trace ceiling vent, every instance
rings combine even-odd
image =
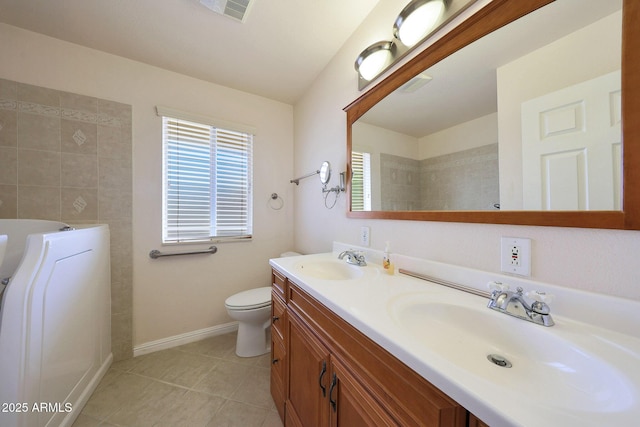
[[[250,7],[253,1],[254,0],[200,0],[200,3],[214,12],[244,23]]]
[[[399,91],[405,93],[412,93],[416,91],[421,88],[432,80],[432,77],[425,73],[421,73],[409,81],[399,88]]]

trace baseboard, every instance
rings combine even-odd
[[[72,402],[72,411],[68,413],[66,417],[60,422],[59,427],[68,427],[72,426],[89,399],[112,364],[113,360],[113,356],[111,352],[104,361],[86,387],[79,396],[75,402]]]
[[[229,322],[231,323],[224,324],[189,332],[145,343],[134,347],[133,352],[134,357],[140,356],[146,354],[179,346],[193,342],[199,341],[211,337],[236,331],[238,328],[238,322]]]

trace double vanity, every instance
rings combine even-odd
[[[409,257],[395,256],[395,264],[401,268],[460,284],[465,291],[402,274],[388,275],[380,265],[380,253],[366,251],[367,266],[351,265],[337,255],[347,248],[336,242],[333,253],[272,259],[273,307],[271,392],[286,426],[355,425],[478,426],[576,426],[635,425],[640,414],[640,302],[594,294]],[[516,287],[525,289],[523,300],[535,305],[526,290],[555,295],[548,315],[551,326],[544,326],[489,307],[487,283],[496,281],[510,284],[513,292],[494,288],[494,306],[497,295],[517,295]]]

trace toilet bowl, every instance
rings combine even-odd
[[[240,357],[252,357],[264,354],[270,351],[271,338],[270,334],[271,316],[271,287],[267,286],[248,290],[233,295],[226,299],[225,306],[230,317],[238,321],[238,329],[236,347],[236,354]],[[282,253],[280,257],[301,255],[294,252]]]
[[[241,357],[251,357],[261,355],[270,351],[270,324],[271,302],[271,287],[262,287],[238,293],[226,299],[225,304],[228,313],[233,319],[238,321],[238,329],[236,347],[236,354]]]

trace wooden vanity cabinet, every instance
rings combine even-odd
[[[398,425],[380,406],[359,383],[348,368],[343,365],[305,324],[295,314],[288,317],[289,331],[289,389],[286,404],[286,426],[393,426]]]
[[[287,379],[286,324],[286,319],[287,315],[285,294],[288,282],[285,276],[274,270],[272,272],[272,305],[271,320],[272,324],[271,331],[271,364],[270,387],[271,394],[280,416],[283,420],[285,415],[285,404]]]
[[[464,408],[297,286],[294,282],[285,280],[285,299],[281,300],[274,284],[274,304],[285,302],[285,329],[282,335],[287,360],[281,365],[286,367],[286,372],[278,373],[272,369],[271,390],[278,409],[286,426],[305,427],[337,426],[347,427],[370,426],[438,426],[469,427],[470,415]],[[282,408],[282,392],[284,392],[284,404]],[[278,336],[273,326],[272,335]],[[470,424],[477,427],[482,424]]]

